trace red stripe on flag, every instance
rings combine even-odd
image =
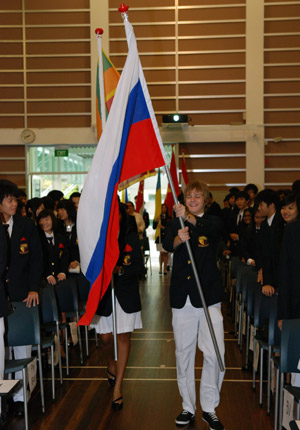
[[[117,185],[116,185],[113,196],[107,234],[107,238],[108,240],[106,244],[105,253],[102,269],[98,277],[92,286],[90,290],[86,306],[86,310],[85,313],[79,321],[77,325],[89,325],[91,322],[96,312],[99,302],[104,295],[111,281],[111,275],[119,257],[118,235],[119,229],[119,208],[117,194]]]
[[[152,121],[150,118],[136,123],[131,126],[127,142],[120,179],[120,183],[141,173],[141,166],[143,166],[143,171],[151,170],[157,167],[159,167],[165,164],[157,138],[153,126]]]

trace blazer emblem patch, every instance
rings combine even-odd
[[[208,238],[205,236],[199,236],[198,239],[198,246],[201,247],[208,247],[209,245]]]
[[[123,265],[126,266],[127,266],[131,265],[132,261],[131,263],[131,256],[127,254],[125,255],[124,256],[123,261]]]
[[[19,254],[25,255],[23,254],[28,254],[29,250],[28,242],[27,241],[25,237],[23,237],[20,242],[19,250]]]

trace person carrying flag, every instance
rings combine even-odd
[[[203,368],[200,389],[200,401],[203,413],[202,419],[209,424],[211,430],[221,430],[225,428],[214,411],[219,404],[221,387],[225,372],[220,371],[216,355],[193,272],[191,262],[184,242],[189,240],[192,249],[202,286],[204,296],[210,315],[221,357],[224,364],[224,338],[223,319],[221,311],[221,302],[225,298],[220,275],[216,263],[216,254],[223,227],[221,218],[204,214],[206,202],[209,196],[209,191],[206,184],[197,181],[189,184],[185,191],[185,206],[181,204],[174,205],[176,219],[171,220],[168,224],[163,244],[164,249],[170,252],[174,252],[173,266],[170,289],[170,302],[172,309],[172,321],[174,333],[176,352],[177,380],[179,391],[182,398],[183,411],[178,415],[175,421],[177,425],[185,425],[194,419],[196,406],[195,379],[195,358],[197,342],[199,348],[203,353]],[[182,217],[185,223],[185,227],[181,229],[178,217]]]

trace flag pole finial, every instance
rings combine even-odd
[[[101,37],[103,33],[104,32],[102,28],[96,28],[95,31],[95,35],[96,33],[97,37]]]
[[[123,3],[121,3],[119,8],[118,9],[118,10],[121,14],[123,18],[127,20],[128,18],[128,14],[127,14],[129,7],[130,6],[128,6]]]

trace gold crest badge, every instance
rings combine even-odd
[[[19,249],[19,253],[23,255],[26,254],[28,254],[29,250],[28,243],[26,242],[21,242],[20,245]]]
[[[123,261],[123,265],[126,266],[131,265],[131,256],[127,254],[125,255],[124,256]]]
[[[198,239],[198,246],[201,247],[208,247],[209,245],[208,238],[205,236],[199,236]]]

